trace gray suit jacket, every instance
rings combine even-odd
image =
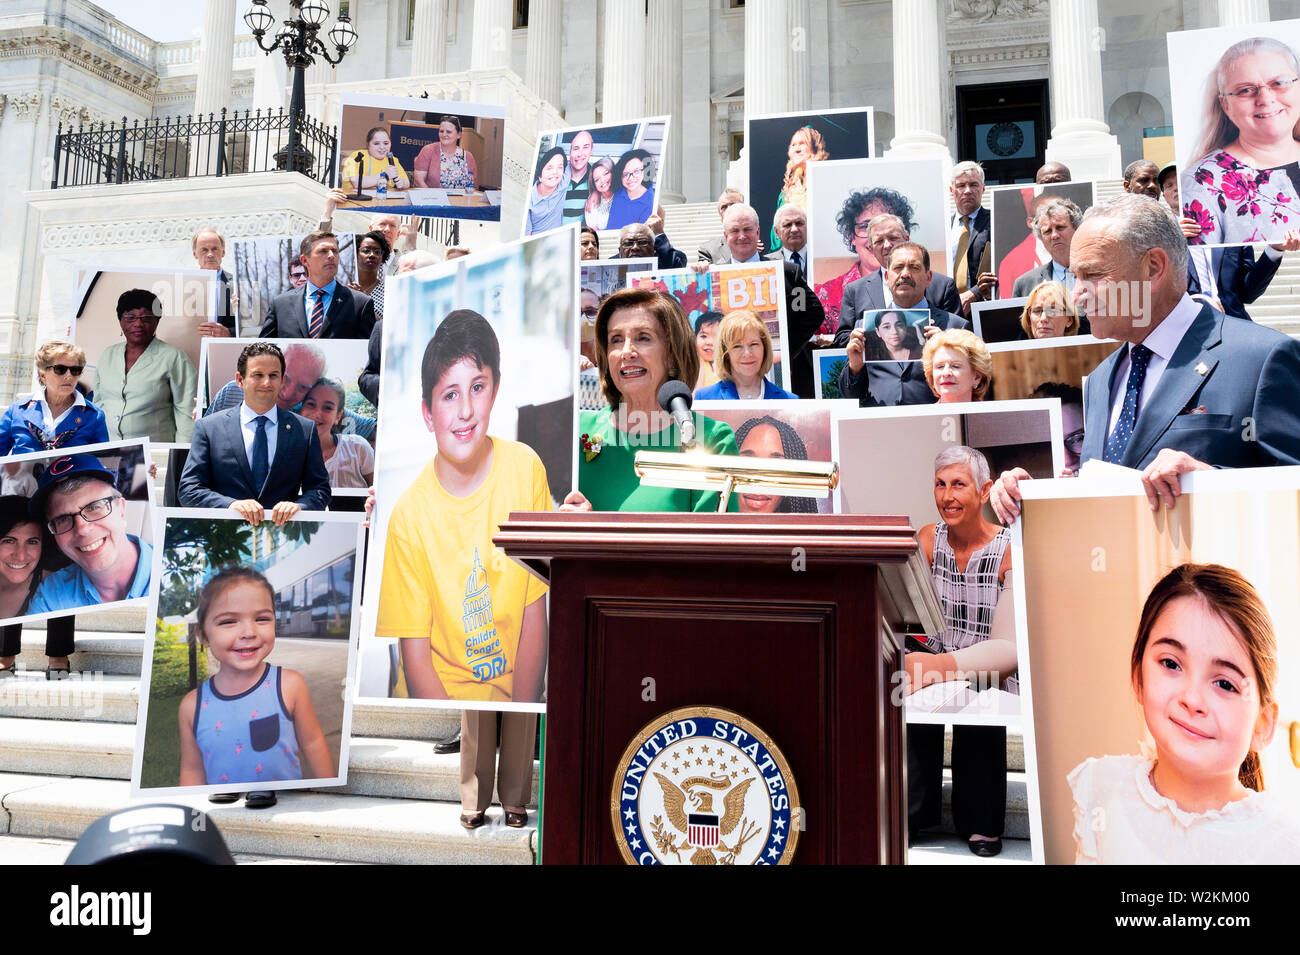
[[[851,374],[846,361],[837,380],[841,398],[858,398],[864,407],[882,407],[934,403],[938,399],[927,383],[921,360],[907,361],[868,361],[857,376]],[[969,322],[955,314],[931,308],[931,321],[941,328],[970,328]]]
[[[319,337],[333,339],[369,339],[376,322],[373,303],[370,297],[358,291],[347,288],[342,282],[336,281],[335,290],[325,315],[323,329]],[[293,289],[274,298],[269,309],[259,336],[263,338],[309,338],[305,295],[303,289]]]
[[[696,253],[699,260],[721,264],[724,260],[729,261],[730,257],[729,250],[724,238],[720,236],[716,239],[702,245]]]
[[[1182,451],[1199,461],[1218,467],[1249,467],[1300,464],[1300,406],[1295,397],[1300,391],[1300,343],[1274,330],[1227,316],[1204,305],[1182,340],[1145,406],[1139,409],[1134,432],[1120,464],[1133,468],[1146,468],[1163,448]],[[1111,386],[1125,348],[1118,349],[1084,380],[1086,419],[1082,460],[1102,459],[1108,431]]]
[[[845,286],[841,301],[839,322],[835,334],[835,347],[846,347],[853,328],[863,312],[886,307],[882,272],[878,270]],[[960,298],[952,278],[934,272],[932,280],[925,293],[925,301],[933,309],[950,313],[956,312],[960,306]]]
[[[1050,260],[1041,266],[1021,275],[1014,283],[1012,297],[1018,298],[1028,296],[1037,285],[1052,279],[1053,267],[1053,262]]]

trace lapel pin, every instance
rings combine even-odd
[[[1195,366],[1195,370],[1199,375],[1203,376],[1207,374],[1209,369],[1207,365],[1203,362],[1197,362],[1199,363]]]

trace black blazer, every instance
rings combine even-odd
[[[238,500],[256,499],[269,509],[281,501],[295,501],[305,510],[327,510],[331,500],[330,488],[315,423],[290,412],[279,410],[276,448],[265,485],[255,489],[239,419],[241,405],[198,420],[178,490],[181,506],[223,508]]]
[[[893,361],[869,361],[857,376],[851,375],[847,361],[839,374],[838,387],[841,398],[858,398],[864,407],[882,407],[934,403],[938,400],[926,381],[922,363],[919,359],[905,362]],[[931,307],[931,321],[941,328],[970,328],[970,323],[958,315]]]
[[[972,235],[967,254],[968,281],[973,289],[979,273],[979,264],[991,235],[991,218],[989,210],[981,207],[976,212],[971,225]],[[950,229],[954,229],[960,218],[955,214],[950,221]],[[947,253],[945,236],[945,258]]]
[[[341,339],[368,339],[376,322],[373,303],[370,297],[358,291],[347,288],[342,282],[336,282],[335,290],[326,313],[320,338]],[[304,289],[293,289],[274,298],[269,309],[260,333],[260,338],[308,338],[308,322]]]
[[[1218,299],[1228,316],[1251,320],[1245,306],[1254,303],[1267,289],[1282,262],[1280,258],[1275,260],[1263,253],[1257,260],[1250,246],[1211,248],[1211,263],[1218,286]],[[1193,262],[1189,259],[1188,293],[1195,295],[1203,292]]]
[[[381,365],[382,323],[376,323],[368,341],[368,358],[366,366],[359,375],[358,386],[363,395],[377,408],[379,403],[379,386]]]
[[[835,333],[835,347],[846,347],[855,324],[864,311],[886,308],[882,271],[878,270],[845,286],[842,297],[839,323]],[[950,313],[960,310],[960,298],[953,278],[934,272],[932,279],[925,293],[925,301],[931,308]]]
[[[1208,306],[1202,306],[1161,376],[1156,388],[1139,410],[1133,433],[1120,465],[1145,469],[1163,448],[1182,451],[1201,462],[1217,467],[1250,467],[1300,464],[1300,406],[1293,397],[1300,391],[1300,343],[1270,328],[1226,317]],[[1084,379],[1086,419],[1082,460],[1102,459],[1109,428],[1111,386],[1127,346],[1121,346]]]

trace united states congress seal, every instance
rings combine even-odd
[[[764,731],[737,713],[709,705],[677,708],[648,723],[627,745],[613,778],[611,790],[611,820],[622,858],[629,864],[759,865],[789,864],[795,851],[801,814],[796,783],[784,756]]]

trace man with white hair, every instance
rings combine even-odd
[[[1082,220],[1083,212],[1072,200],[1062,197],[1052,197],[1039,204],[1032,220],[1032,227],[1048,253],[1049,259],[1044,264],[1021,275],[1015,281],[1013,287],[1013,297],[1027,296],[1034,287],[1045,281],[1058,281],[1069,290],[1075,285],[1075,275],[1070,269],[1070,248],[1074,233]]]
[[[1127,343],[1099,365],[1084,382],[1086,416],[1082,460],[1099,459],[1140,470],[1150,506],[1173,506],[1180,491],[1180,475],[1192,470],[1300,464],[1300,405],[1293,399],[1300,387],[1300,343],[1274,330],[1232,318],[1190,297],[1187,292],[1188,248],[1177,220],[1164,204],[1135,193],[1092,207],[1084,216],[1071,245],[1071,268],[1075,274],[1074,305],[1088,313],[1095,336]],[[1030,477],[1020,468],[1003,473],[993,488],[992,501],[999,518],[1008,524],[1019,515],[1019,481]]]
[[[236,326],[235,317],[237,298],[234,294],[233,277],[222,268],[226,247],[225,239],[218,231],[210,227],[202,227],[192,235],[192,253],[200,270],[218,272],[219,289],[216,321],[199,323],[198,330],[201,337],[230,337],[234,335]]]
[[[996,274],[991,271],[980,272],[984,264],[984,254],[991,237],[991,214],[981,206],[985,185],[984,171],[977,162],[963,161],[953,166],[950,179],[950,190],[956,210],[949,223],[947,259],[960,296],[961,315],[969,317],[971,302],[988,298],[996,286]]]
[[[717,261],[727,253],[727,245],[725,237],[720,237],[701,246],[697,252],[697,260],[709,263]],[[744,202],[744,195],[737,189],[728,187],[723,190],[718,199],[717,207],[720,220],[724,218],[727,210],[734,204]]]
[[[802,398],[814,398],[810,340],[825,319],[825,309],[792,261],[783,257],[787,324],[790,341],[782,350],[791,357],[791,390]],[[723,217],[724,238],[727,244],[725,252],[713,264],[760,262],[759,222],[756,210],[742,203],[733,203]],[[706,263],[696,263],[696,270],[707,268]]]
[[[788,204],[780,207],[775,214],[773,228],[781,243],[780,248],[765,255],[766,259],[788,261],[795,265],[801,278],[806,278],[807,262],[804,250],[807,243],[807,218],[805,210],[797,204]]]

